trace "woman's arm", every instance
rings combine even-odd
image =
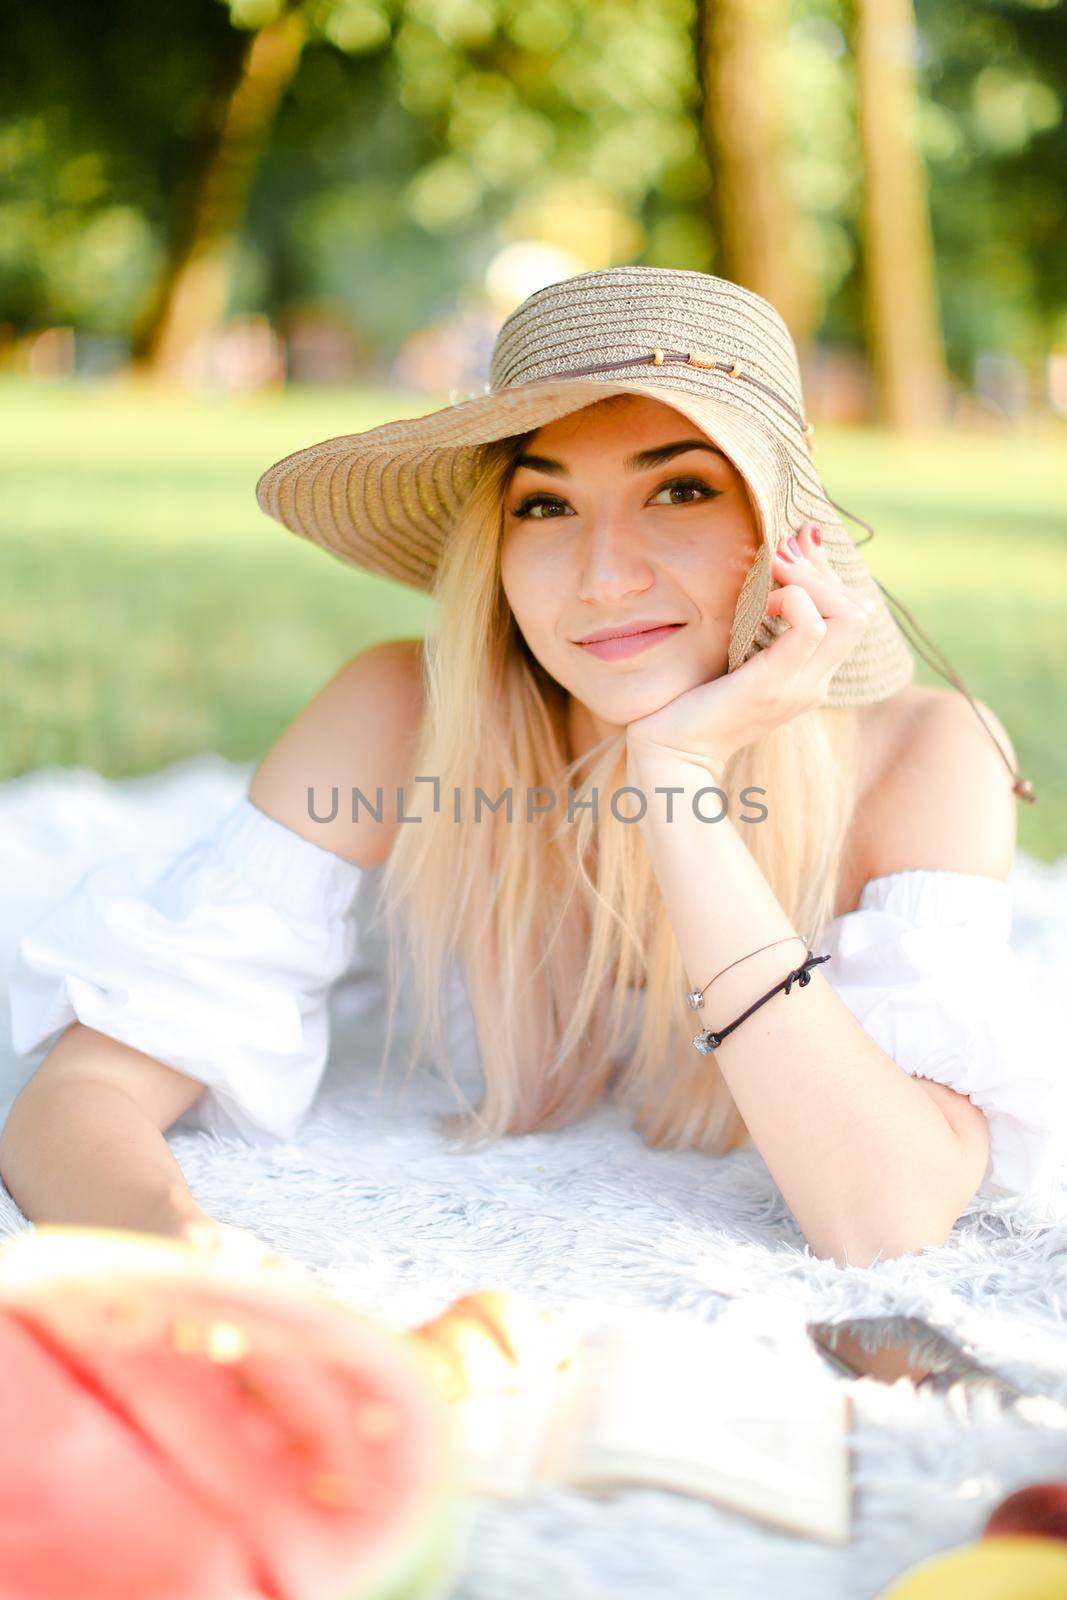
[[[714,1056],[754,1142],[815,1254],[867,1266],[879,1251],[892,1256],[943,1241],[981,1182],[986,1157],[981,1146],[964,1144],[932,1098],[874,1043],[816,967],[807,986],[775,995],[721,1043]],[[627,781],[640,787],[649,801],[640,825],[690,982],[699,989],[723,968],[774,940],[798,934],[729,818],[711,825],[693,817],[692,794],[717,782],[714,774],[678,758],[645,750],[631,753]],[[694,1019],[693,1033],[727,1024],[806,958],[800,938],[754,954],[716,979]],[[672,822],[655,787],[671,785],[686,791],[674,796]],[[713,795],[700,803],[705,815],[718,809]]]
[[[960,1213],[982,1184],[989,1147],[983,1112],[960,1095],[950,1102],[910,1076],[871,1038],[816,966],[807,985],[774,995],[723,1042],[715,1055],[740,1113],[814,1251],[856,1263],[944,1242]],[[716,979],[702,1026],[728,1024],[804,959],[799,940],[762,951],[770,941],[798,934],[730,820],[708,825],[692,814],[691,796],[699,787],[720,785],[730,755],[784,722],[823,705],[832,677],[867,627],[866,602],[838,578],[808,523],[772,557],[773,588],[765,612],[786,625],[771,645],[729,672],[687,691],[627,727],[628,763],[633,782],[650,796],[641,826],[690,981],[698,989],[740,957],[748,957]],[[998,753],[964,700],[938,695],[893,760],[870,815],[864,799],[859,857],[869,877],[920,867],[1006,877],[1014,851],[1015,808]],[[679,787],[673,822],[651,799],[654,788]]]
[[[17,1204],[31,1221],[123,1226],[174,1235],[187,1223],[209,1221],[192,1197],[163,1133],[202,1093],[205,1082],[96,1029],[74,1021],[58,1039],[16,1099],[0,1137],[0,1174]],[[389,822],[346,821],[347,801],[341,803],[337,824],[322,826],[309,819],[307,788],[357,785],[370,794],[379,783],[391,795],[401,757],[416,724],[421,640],[400,640],[371,647],[344,664],[285,731],[253,777],[250,798],[257,809],[329,851],[364,866],[381,859],[388,844]],[[168,959],[180,966],[178,948],[158,952],[161,1005]],[[195,1020],[196,996],[192,989],[181,1000],[184,1033]],[[202,1055],[228,1048],[228,1041],[204,1036]],[[247,966],[255,967],[259,946],[251,942],[243,953]],[[172,1008],[178,991],[173,985],[165,992]]]
[[[68,1027],[17,1097],[0,1136],[0,1175],[19,1208],[31,1221],[130,1228],[176,1236],[187,1221],[208,1219],[193,1198],[162,1131],[196,1100],[204,1086],[158,1061],[77,1022]]]

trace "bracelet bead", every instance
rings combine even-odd
[[[775,994],[782,991],[789,995],[794,982],[800,987],[808,986],[811,978],[811,968],[830,959],[829,955],[815,956],[809,952],[806,961],[763,995],[723,1029],[716,1031],[706,1029],[692,1038],[692,1043],[700,1054],[707,1055],[716,1050],[725,1038]]]

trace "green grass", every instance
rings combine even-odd
[[[0,474],[4,483],[0,607],[7,657],[0,689],[0,778],[52,764],[88,766],[109,777],[139,774],[206,749],[240,761],[257,759],[333,671],[359,649],[382,638],[425,631],[433,614],[426,597],[365,575],[288,533],[260,512],[253,496],[257,476],[275,459],[315,440],[435,409],[445,398],[333,390],[250,398],[133,395],[119,388],[8,381],[0,382]],[[1065,436],[904,440],[819,427],[819,465],[830,493],[878,530],[863,552],[873,571],[943,650],[970,690],[1000,715],[1039,794],[1038,806],[1019,805],[1019,845],[1046,860],[1067,852],[1067,763],[1062,732],[1067,662],[1067,474],[1063,468]],[[945,683],[919,660],[919,681]]]

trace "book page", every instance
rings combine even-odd
[[[787,1528],[835,1541],[848,1538],[849,1502],[846,1389],[827,1370],[800,1328],[768,1342],[747,1330],[675,1313],[649,1313],[645,1309],[590,1326],[570,1371],[561,1375],[561,1387],[536,1468],[539,1476],[593,1492],[607,1492],[627,1482],[697,1495]]]
[[[522,1498],[534,1485],[537,1461],[542,1451],[546,1420],[555,1407],[554,1383],[543,1374],[525,1381],[509,1393],[477,1394],[453,1404],[465,1466],[468,1487],[474,1492],[507,1499]]]

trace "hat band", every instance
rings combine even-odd
[[[649,365],[658,367],[670,363],[683,363],[698,368],[721,371],[732,378],[741,378],[759,388],[792,416],[805,436],[811,440],[815,428],[774,389],[749,373],[738,362],[722,361],[696,351],[682,352],[655,348],[645,355],[629,358],[624,358],[577,368],[560,369],[552,373],[524,381],[532,383],[554,381],[576,376],[585,376],[624,368]]]

